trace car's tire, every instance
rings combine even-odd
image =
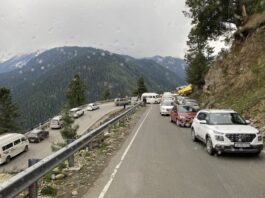
[[[11,157],[9,156],[7,156],[6,159],[5,163],[7,164],[11,161]]]
[[[214,148],[213,147],[211,138],[208,136],[206,140],[206,148],[207,152],[209,155],[213,155],[214,153]]]
[[[40,143],[41,140],[39,139],[38,138],[36,142],[39,143]]]
[[[27,152],[29,149],[27,144],[24,149],[24,152]]]
[[[194,129],[192,127],[191,132],[191,137],[193,142],[197,142],[198,140],[195,133]]]

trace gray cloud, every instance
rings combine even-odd
[[[189,20],[183,16],[182,12],[185,8],[184,4],[184,0],[101,0],[1,0],[0,5],[0,24],[1,28],[0,37],[0,60],[16,54],[31,52],[36,50],[68,45],[97,47],[118,53],[126,54],[139,57],[158,55],[169,55],[179,57],[183,57],[186,49],[186,41],[190,26]]]

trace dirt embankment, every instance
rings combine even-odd
[[[206,83],[204,87],[202,98],[205,102],[204,106],[208,107],[227,108],[231,108],[243,114],[246,118],[251,119],[254,124],[265,131],[265,55],[265,13],[250,17],[249,21],[246,23],[246,27],[241,28],[245,31],[251,29],[246,37],[242,40],[235,40],[231,49],[220,54],[206,76],[205,81]],[[252,28],[249,28],[250,24]]]

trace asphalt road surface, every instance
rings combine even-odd
[[[52,153],[51,146],[52,142],[53,143],[63,142],[63,140],[59,130],[53,130],[49,129],[50,134],[49,138],[39,143],[31,143],[29,147],[29,151],[21,154],[12,159],[10,163],[8,164],[4,164],[0,165],[0,172],[13,171],[21,170],[27,168],[28,164],[28,159],[32,158],[41,159],[42,159]],[[96,122],[105,115],[109,113],[122,107],[115,107],[113,102],[111,103],[107,103],[99,105],[100,109],[93,111],[85,111],[85,115],[79,118],[74,123],[79,125],[79,128],[77,132],[80,136],[83,133]]]
[[[246,154],[242,155],[234,154],[224,154],[221,156],[209,156],[205,150],[204,144],[192,142],[190,135],[190,129],[177,127],[175,124],[170,123],[169,118],[160,116],[158,105],[151,105],[146,112],[124,144],[122,148],[113,158],[108,166],[83,198],[188,198],[265,198],[265,155],[263,151],[259,157]]]

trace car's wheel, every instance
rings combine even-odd
[[[206,140],[206,149],[209,155],[213,155],[214,154],[214,150],[211,138],[208,136]]]
[[[39,142],[42,140],[38,139],[36,141],[37,143],[41,143]]]
[[[11,160],[11,157],[9,156],[7,156],[6,159],[5,163],[6,162],[7,165]]]
[[[195,133],[194,129],[192,127],[191,132],[191,137],[194,142],[197,142],[198,140]]]
[[[27,152],[29,149],[27,145],[26,145],[24,149],[24,152]]]

